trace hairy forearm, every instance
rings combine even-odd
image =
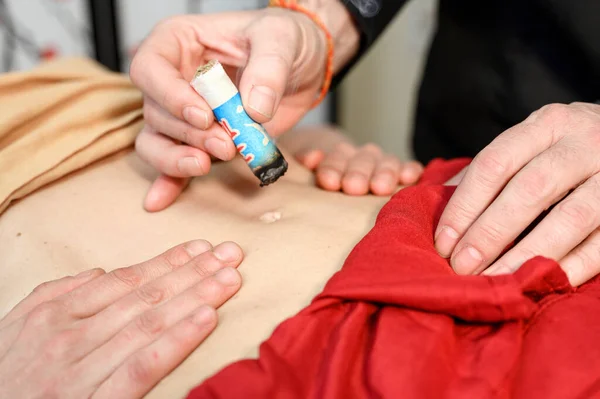
[[[314,12],[320,17],[332,36],[334,41],[334,74],[340,71],[354,56],[358,52],[360,35],[351,15],[341,0],[298,0],[297,3]]]

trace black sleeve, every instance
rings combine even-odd
[[[393,19],[406,2],[406,0],[340,0],[354,18],[354,22],[358,28],[360,33],[360,42],[358,51],[354,58],[341,70],[334,76],[331,87],[335,88],[358,61],[374,43],[378,37],[382,34]]]

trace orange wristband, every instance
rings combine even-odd
[[[327,58],[324,82],[319,95],[312,107],[314,108],[320,104],[326,96],[329,90],[333,76],[334,43],[331,34],[319,16],[314,12],[296,3],[296,0],[270,0],[269,6],[285,8],[304,13],[306,15],[310,18],[322,29],[325,34],[327,43]]]

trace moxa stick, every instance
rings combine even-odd
[[[254,174],[260,181],[260,187],[273,183],[287,172],[288,165],[280,151],[262,125],[250,118],[243,107],[241,97],[237,88],[226,73],[221,64],[217,60],[213,60],[199,68],[190,84],[200,96],[204,98],[212,109],[217,121],[227,132],[234,142],[238,151]]]

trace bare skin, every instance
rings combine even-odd
[[[107,271],[148,260],[178,244],[201,238],[214,243],[233,241],[241,247],[245,257],[239,269],[243,283],[239,292],[219,309],[219,323],[213,334],[180,366],[154,388],[147,397],[183,397],[194,386],[232,361],[256,355],[259,344],[269,336],[275,326],[301,309],[320,291],[325,283],[342,265],[347,254],[370,228],[379,209],[388,200],[388,196],[351,196],[319,189],[314,182],[314,173],[298,164],[290,154],[286,153],[290,168],[285,177],[272,186],[259,189],[257,181],[240,159],[215,165],[209,175],[194,180],[178,201],[162,213],[145,212],[139,201],[157,174],[131,151],[115,156],[65,179],[22,200],[0,217],[0,315],[3,316],[39,284],[100,266]]]

